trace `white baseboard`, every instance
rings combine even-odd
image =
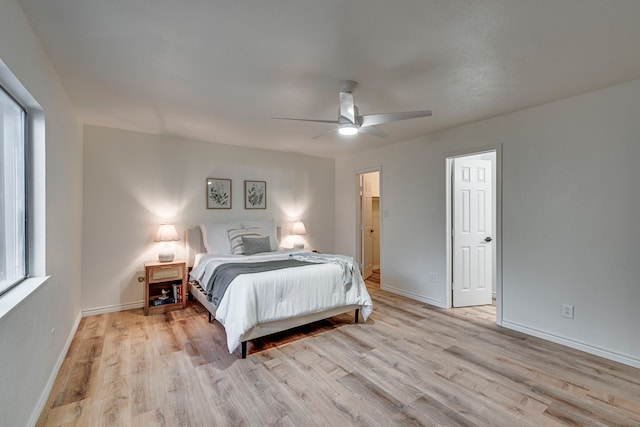
[[[385,284],[381,284],[381,289],[385,291],[399,295],[422,302],[441,308],[447,308],[445,302],[427,297],[400,289]]]
[[[121,311],[132,309],[140,308],[144,307],[144,301],[137,301],[137,302],[122,304],[105,306],[84,310],[82,312],[82,317]]]
[[[55,365],[36,406],[29,421],[29,426],[35,426],[45,406],[57,376],[59,372],[78,328],[82,316],[80,312],[75,320],[69,335]]]
[[[563,337],[511,322],[503,320],[502,325],[504,327],[510,329],[566,346],[627,365],[637,368],[640,368],[640,359],[635,358],[624,355],[605,349]]]

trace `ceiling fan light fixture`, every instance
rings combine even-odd
[[[346,124],[341,124],[338,129],[338,133],[341,135],[346,136],[352,136],[358,133],[358,128],[359,127],[354,124],[350,123],[344,123]]]
[[[359,133],[384,138],[388,136],[388,134],[375,126],[391,122],[428,117],[433,113],[429,110],[411,111],[364,115],[360,115],[358,108],[355,104],[352,92],[357,85],[357,82],[347,80],[340,83],[339,103],[339,107],[337,120],[326,120],[283,117],[272,117],[275,119],[319,123],[325,123],[339,125],[312,138],[317,139],[323,136],[336,131],[342,136],[353,136]]]

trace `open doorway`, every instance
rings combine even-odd
[[[381,213],[380,169],[368,171],[356,174],[356,188],[357,216],[356,220],[357,240],[357,259],[363,278],[375,281],[380,282],[381,273],[380,269],[381,263]]]
[[[500,218],[501,195],[500,146],[488,149],[469,151],[450,156],[446,159],[447,187],[447,307],[490,306],[494,304],[497,324],[501,324],[502,310],[502,285],[501,280],[500,245],[501,241]]]

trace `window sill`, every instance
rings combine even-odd
[[[38,289],[46,283],[50,276],[42,276],[27,279],[2,296],[0,298],[0,321],[11,312]]]

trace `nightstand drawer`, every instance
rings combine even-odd
[[[151,285],[151,283],[164,282],[174,280],[182,280],[184,274],[183,265],[171,265],[169,266],[158,266],[150,267],[148,272],[149,276],[148,280]]]

